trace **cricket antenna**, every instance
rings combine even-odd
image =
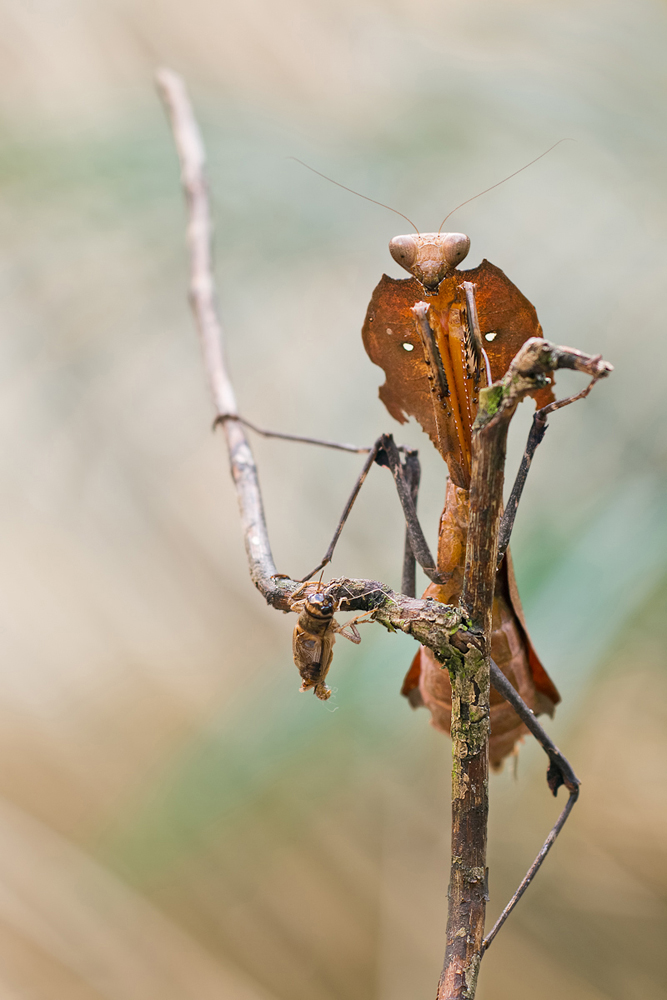
[[[403,218],[414,228],[418,235],[420,235],[419,231],[413,222],[405,215],[392,207],[378,201],[358,192],[331,178],[294,156],[290,156],[286,158],[293,160],[329,182],[363,199],[387,209]]]
[[[439,235],[448,218],[465,205],[478,198],[504,183],[532,165],[545,156],[564,141],[576,141],[568,137],[559,140],[537,157],[509,175],[500,181],[492,185],[488,188],[461,203],[447,215],[441,224],[438,233]]]

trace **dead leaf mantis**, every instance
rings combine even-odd
[[[167,69],[158,74],[158,83],[173,125],[188,208],[192,306],[197,320],[218,422],[224,425],[239,502],[251,578],[271,605],[305,614],[303,634],[316,637],[315,618],[327,640],[304,665],[308,678],[321,685],[331,662],[333,615],[338,603],[367,610],[387,627],[401,628],[454,664],[463,647],[479,664],[479,640],[465,627],[466,575],[461,608],[441,603],[444,591],[418,602],[413,597],[416,560],[435,586],[457,594],[462,559],[456,551],[467,529],[465,512],[470,462],[469,439],[479,392],[485,391],[485,415],[493,424],[492,407],[505,414],[503,428],[524,392],[548,388],[543,373],[567,366],[592,375],[591,385],[576,396],[555,403],[550,396],[535,416],[517,478],[501,523],[494,526],[493,547],[499,558],[482,564],[488,616],[494,593],[504,599],[523,650],[536,690],[548,695],[550,682],[530,661],[529,642],[510,584],[506,548],[531,460],[545,430],[547,413],[587,394],[594,382],[612,370],[608,363],[568,348],[558,348],[533,335],[541,333],[533,308],[498,269],[484,262],[474,272],[458,273],[455,268],[467,251],[467,238],[459,234],[418,234],[392,240],[392,252],[414,275],[401,283],[384,278],[372,299],[365,327],[365,342],[370,355],[384,368],[387,379],[381,396],[399,421],[411,412],[421,422],[447,462],[457,502],[446,504],[440,530],[437,561],[432,557],[415,512],[420,469],[416,453],[398,447],[385,435],[370,449],[261,430],[240,417],[220,346],[221,331],[213,300],[209,209],[203,168],[204,150],[183,82]],[[317,569],[302,579],[303,603],[296,601],[298,587],[291,578],[282,587],[271,554],[254,462],[242,426],[246,425],[262,434],[368,454],[328,551]],[[406,519],[402,596],[373,581],[336,580],[324,587],[306,582],[329,562],[347,515],[373,463],[391,468]],[[546,776],[554,795],[563,783],[571,795],[537,858],[490,934],[482,941],[484,913],[484,869],[468,869],[476,884],[476,913],[466,912],[465,891],[456,904],[450,895],[446,961],[437,996],[473,996],[480,958],[539,867],[576,800],[579,783],[570,766],[541,727],[532,711],[492,658],[490,664],[492,685],[543,747],[551,762]],[[384,325],[385,343],[413,357],[412,383],[400,377],[402,353],[386,354],[381,335],[387,309],[395,310],[397,326]],[[484,537],[484,509],[472,503],[470,533],[475,545]],[[467,919],[470,930],[462,936],[454,919]],[[485,864],[485,819],[482,829],[480,863]],[[495,487],[493,503],[498,511],[502,492]],[[473,464],[473,489],[479,480],[479,465]],[[499,630],[489,617],[488,633]],[[507,591],[498,585],[504,571]],[[513,357],[508,374],[497,380]],[[463,859],[453,859],[452,873]],[[558,697],[551,684],[552,705]]]

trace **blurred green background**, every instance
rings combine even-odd
[[[360,329],[370,294],[383,271],[400,276],[385,247],[403,221],[320,180],[286,157],[296,156],[433,229],[453,206],[506,175],[564,136],[573,138],[520,176],[461,210],[451,224],[471,235],[470,267],[485,257],[499,265],[535,304],[548,338],[608,357],[617,371],[583,403],[555,415],[531,474],[512,546],[532,637],[564,699],[550,728],[584,782],[581,802],[540,876],[484,960],[480,1000],[647,1000],[667,996],[667,671],[667,455],[663,414],[664,344],[667,7],[664,2],[569,0],[249,0],[241,5],[221,0],[0,0],[0,131],[2,330],[0,488],[2,492],[0,739],[0,993],[40,1000],[402,1000],[433,995],[443,953],[449,833],[449,745],[397,693],[414,648],[409,639],[366,629],[361,647],[338,642],[328,703],[301,694],[290,654],[291,620],[266,609],[248,579],[222,437],[210,434],[211,411],[187,303],[183,208],[174,148],[151,81],[155,67],[167,63],[187,78],[205,136],[217,226],[217,276],[231,364],[242,412],[262,426],[366,443],[387,429],[421,449],[424,471],[420,510],[434,544],[445,471],[418,427],[396,427],[376,397],[382,375],[362,351]],[[261,439],[255,443],[278,568],[299,576],[320,558],[361,461],[358,457]],[[543,756],[526,743],[517,766],[492,779],[489,918],[498,914],[561,807],[546,792]],[[332,571],[399,583],[402,541],[400,511],[387,474],[376,468],[349,522]],[[509,468],[516,466],[530,418],[527,405],[513,427]],[[583,383],[561,377],[562,392]]]

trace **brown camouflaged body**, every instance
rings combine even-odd
[[[537,714],[545,713],[552,715],[560,697],[534,651],[524,624],[509,553],[499,571],[493,610],[493,629],[491,641],[491,655],[526,703]],[[469,508],[467,491],[457,487],[449,480],[447,488],[445,506],[440,525],[438,553],[438,568],[448,581],[442,585],[431,583],[423,595],[447,604],[457,604],[462,587]],[[421,646],[406,677],[402,691],[414,707],[423,705],[430,710],[432,725],[449,734],[451,717],[451,687],[448,673],[435,659],[429,649]],[[491,765],[497,768],[527,730],[508,703],[492,688],[490,698],[491,733],[489,751]]]
[[[391,414],[402,423],[414,415],[447,462],[450,475],[439,533],[438,568],[448,581],[443,585],[430,584],[424,595],[445,603],[457,604],[462,585],[469,511],[470,435],[477,407],[479,388],[487,383],[481,364],[473,371],[466,361],[464,346],[467,320],[462,281],[474,282],[480,328],[494,381],[502,376],[525,339],[543,334],[533,306],[499,269],[486,261],[470,271],[454,271],[441,282],[435,294],[429,294],[415,278],[396,280],[384,275],[372,296],[363,330],[364,345],[372,361],[384,369],[386,378],[379,395]],[[493,612],[492,657],[535,713],[552,714],[560,696],[538,659],[528,637],[508,552],[499,570]],[[451,716],[451,691],[448,673],[442,668],[424,646],[415,656],[402,690],[414,706],[426,705],[436,728],[449,733]],[[430,304],[429,322],[444,365],[449,391],[440,414],[435,412],[428,367],[410,308],[421,300]],[[497,767],[527,731],[506,701],[492,689],[490,759]],[[549,387],[534,394],[538,405],[544,405],[554,397]],[[490,342],[486,334],[496,334]]]

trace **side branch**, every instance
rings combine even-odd
[[[243,426],[237,418],[236,399],[227,370],[222,346],[223,336],[215,302],[211,247],[212,229],[208,193],[204,170],[205,152],[199,129],[182,78],[170,70],[162,68],[156,77],[159,92],[169,116],[181,167],[181,180],[186,199],[188,219],[187,240],[190,262],[190,301],[196,321],[208,380],[217,420],[223,423],[232,474],[235,483],[251,579],[270,604],[280,599],[280,592],[274,580],[276,569],[271,551],[259,485],[257,469]]]
[[[419,599],[396,593],[385,585],[372,581],[339,578],[330,582],[323,591],[332,597],[337,608],[344,611],[372,611],[372,620],[378,622],[390,631],[403,631],[431,649],[439,661],[451,668],[460,662],[471,648],[477,648],[479,637],[469,629],[469,624],[459,608],[441,603],[431,598]]]

